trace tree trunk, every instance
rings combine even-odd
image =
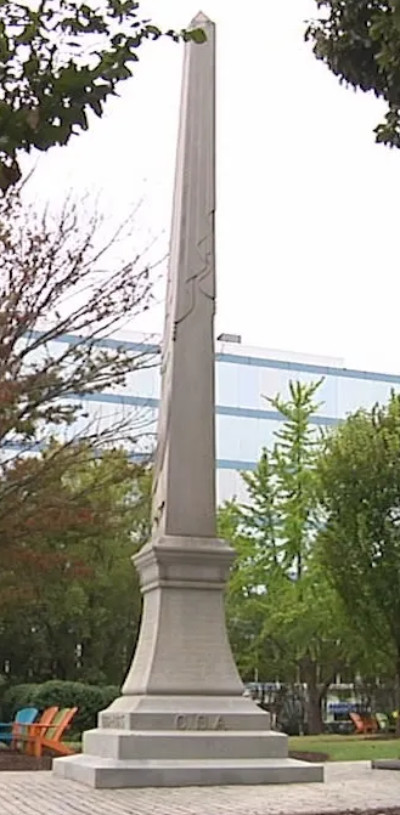
[[[321,695],[318,687],[308,686],[307,716],[308,728],[308,735],[320,735],[323,731],[323,725],[321,705]]]
[[[323,731],[323,724],[321,704],[322,699],[322,695],[317,676],[318,668],[317,663],[308,658],[306,664],[303,664],[303,680],[307,685],[307,699],[306,714],[308,730],[308,735],[320,735]]]
[[[396,718],[396,737],[400,738],[400,646],[398,646],[396,665],[395,693],[395,706],[397,715]]]

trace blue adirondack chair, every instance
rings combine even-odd
[[[33,707],[26,707],[18,711],[13,722],[0,722],[0,741],[10,746],[14,746],[18,739],[25,731],[27,726],[34,722],[39,712],[37,708]]]

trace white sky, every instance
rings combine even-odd
[[[310,47],[303,42],[304,20],[315,12],[313,0],[249,0],[232,14],[233,3],[222,0],[208,0],[202,9],[218,23],[217,256],[218,297],[216,330],[242,334],[244,344],[345,357],[347,367],[400,372],[399,311],[400,296],[399,227],[400,153],[375,144],[372,130],[381,118],[382,106],[372,98],[343,88],[325,67],[313,58]],[[120,97],[109,102],[104,119],[94,121],[90,131],[74,139],[67,148],[55,149],[39,160],[32,184],[36,194],[52,203],[61,199],[72,186],[77,193],[101,193],[101,209],[122,221],[128,208],[144,198],[137,224],[142,244],[154,235],[159,257],[166,249],[169,230],[180,85],[181,47],[164,40],[141,49],[141,60],[134,78],[120,87]],[[143,5],[161,25],[185,26],[199,9],[197,0],[147,0]],[[159,332],[162,326],[162,307],[155,308],[142,327]]]

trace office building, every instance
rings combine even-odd
[[[360,407],[370,408],[377,402],[383,403],[389,398],[391,390],[400,390],[400,376],[345,368],[341,359],[296,353],[281,352],[244,346],[237,335],[221,335],[216,344],[216,428],[217,450],[217,493],[219,502],[235,496],[243,498],[246,492],[239,472],[254,468],[263,447],[273,444],[274,433],[281,425],[282,417],[267,400],[277,395],[288,396],[289,381],[313,382],[323,379],[316,398],[321,403],[312,419],[316,426],[331,426]],[[103,425],[122,416],[130,417],[139,438],[135,454],[147,454],[154,446],[156,437],[157,413],[160,385],[160,347],[158,339],[126,334],[121,338],[104,341],[105,345],[115,346],[125,343],[134,351],[146,353],[146,366],[130,373],[125,386],[87,398],[88,413]]]

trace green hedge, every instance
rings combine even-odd
[[[41,711],[48,707],[56,705],[60,708],[78,706],[78,711],[72,723],[71,732],[79,733],[97,726],[97,713],[106,708],[119,694],[119,688],[115,686],[100,686],[88,685],[78,682],[54,680],[39,684],[24,684],[8,688],[3,695],[3,716],[5,720],[12,720],[17,710],[23,707],[33,705]]]
[[[3,690],[1,707],[2,709],[2,717],[3,721],[9,721],[14,718],[15,712],[19,709],[33,704],[33,697],[39,685],[31,683],[32,684],[24,683],[26,684],[15,685]]]

